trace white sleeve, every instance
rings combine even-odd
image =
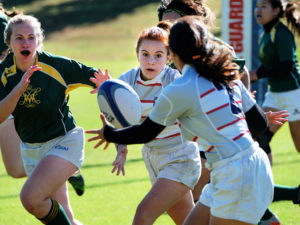
[[[243,112],[248,112],[256,103],[255,99],[253,98],[251,94],[242,83],[243,82],[240,82],[241,94],[242,102]]]
[[[163,90],[156,102],[153,109],[152,110],[149,115],[149,118],[153,121],[157,123],[165,126],[169,126],[174,124],[176,120],[183,116],[187,110],[187,106],[190,105],[184,99],[184,95],[180,94],[180,91],[171,84]],[[186,102],[188,104],[182,104],[182,102]]]

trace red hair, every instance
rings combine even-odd
[[[168,37],[169,35],[169,30],[171,26],[171,24],[170,22],[162,21],[157,26],[146,29],[142,31],[139,35],[136,46],[136,52],[140,51],[139,50],[139,48],[143,40],[151,40],[163,42],[167,49],[169,49]]]

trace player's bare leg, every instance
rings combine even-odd
[[[197,202],[199,199],[201,194],[204,187],[210,180],[210,171],[204,166],[207,159],[201,158],[201,166],[202,164],[201,171],[201,175],[198,181],[198,182],[192,191],[194,202]]]
[[[62,203],[66,208],[64,209],[67,215],[72,217],[68,219],[75,225],[74,219],[71,208],[68,201],[68,197],[67,193],[66,184],[67,179],[78,169],[75,165],[59,157],[55,156],[47,156],[41,160],[30,176],[28,178],[23,187],[20,195],[22,203],[25,209],[39,219],[44,218],[47,216],[51,208],[51,197],[54,196],[58,202],[62,202]]]
[[[184,225],[209,225],[210,217],[210,208],[199,202],[197,202],[197,203],[188,216],[184,222]]]
[[[293,138],[293,141],[297,151],[300,153],[300,121],[298,120],[299,121],[295,121],[289,122],[289,126],[292,138]]]
[[[16,132],[13,119],[9,119],[0,124],[0,146],[2,155],[2,159],[4,163],[8,175],[9,175],[14,178],[20,178],[28,176],[26,175],[21,156],[20,149],[20,140],[18,135]]]
[[[153,224],[156,219],[163,213],[171,209],[170,214],[176,219],[175,223],[180,224],[184,220],[187,215],[187,211],[193,207],[192,194],[191,196],[190,189],[185,185],[168,179],[160,178],[156,182],[148,193],[144,198],[137,208],[133,223],[133,225],[147,225]],[[183,206],[188,208],[184,210],[177,208],[175,204],[182,200],[183,201],[179,203],[185,205]],[[178,216],[175,217],[174,213],[178,213]]]

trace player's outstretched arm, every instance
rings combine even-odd
[[[111,172],[114,173],[116,170],[117,172],[116,174],[118,177],[121,172],[122,172],[123,177],[125,174],[125,170],[124,165],[126,161],[128,150],[126,145],[117,144],[119,145],[116,145],[117,149],[117,155],[114,162],[111,164],[114,166]]]
[[[285,122],[289,120],[285,117],[288,117],[290,114],[285,110],[280,111],[274,112],[270,111],[265,113],[266,116],[268,120],[268,123],[272,123],[274,124],[281,125]]]
[[[4,122],[8,117],[14,110],[18,101],[30,83],[30,78],[33,74],[34,72],[42,69],[43,68],[36,66],[38,65],[33,65],[35,66],[32,66],[25,72],[20,81],[8,95],[1,101],[0,102],[0,123]]]
[[[104,143],[105,143],[104,150],[106,150],[110,143],[105,140],[104,135],[104,129],[105,127],[108,123],[106,119],[105,118],[104,113],[103,115],[101,112],[100,117],[102,121],[103,127],[97,130],[88,130],[84,132],[90,134],[95,134],[97,135],[93,137],[88,139],[88,142],[95,141],[95,140],[99,140],[97,144],[93,147],[96,149],[97,148]]]

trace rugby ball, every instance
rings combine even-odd
[[[136,124],[140,121],[142,112],[142,108],[141,103],[139,97],[133,88],[125,82],[121,80],[115,79],[111,79],[106,81],[100,86],[97,97],[98,103],[100,110],[105,116],[108,122],[112,124],[114,127],[119,128],[125,127]]]

